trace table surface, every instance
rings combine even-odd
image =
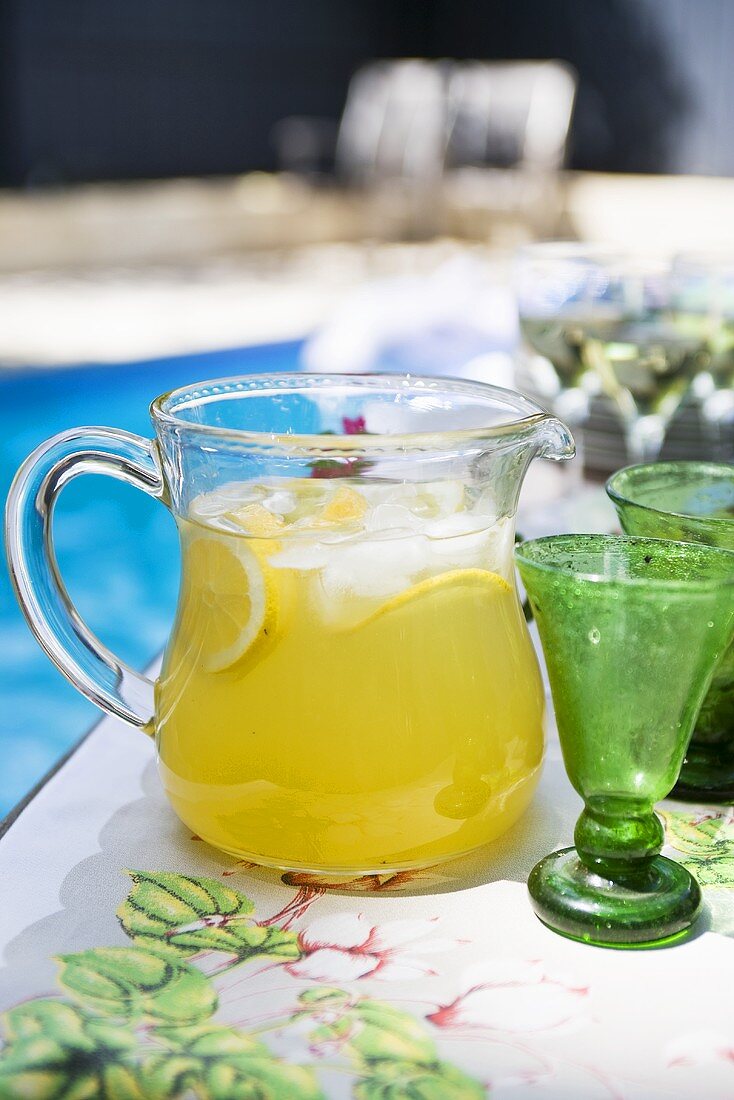
[[[373,877],[336,889],[313,876],[280,876],[221,854],[190,835],[167,806],[159,784],[152,741],[106,718],[39,792],[0,840],[0,940],[6,965],[0,973],[3,1045],[0,1049],[0,1096],[55,1096],[64,1079],[90,1088],[84,1095],[119,1097],[416,1097],[431,1100],[484,1096],[516,1098],[727,1098],[734,1094],[734,1032],[728,976],[734,972],[734,821],[731,810],[663,804],[670,854],[695,869],[704,885],[706,909],[692,939],[661,950],[614,951],[585,946],[556,936],[536,919],[527,901],[525,879],[537,858],[570,842],[580,805],[566,778],[553,729],[538,794],[523,820],[504,837],[471,858],[412,875]]]
[[[0,361],[26,365],[121,361],[302,337],[326,320],[363,281],[399,273],[425,273],[443,258],[486,250],[487,231],[495,230],[490,256],[509,258],[515,246],[530,239],[532,227],[521,213],[512,227],[491,216],[492,190],[481,187],[475,212],[462,189],[444,195],[445,212],[457,207],[435,241],[399,241],[400,225],[378,194],[375,208],[362,193],[312,187],[292,176],[257,173],[242,178],[156,181],[90,185],[59,192],[0,193]],[[559,233],[644,253],[734,248],[734,221],[731,216],[734,180],[683,176],[582,173],[565,174]],[[388,239],[375,240],[381,229]]]

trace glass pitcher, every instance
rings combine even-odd
[[[233,855],[277,868],[364,874],[424,866],[468,852],[506,830],[526,808],[540,774],[544,699],[538,668],[513,583],[514,516],[523,477],[533,457],[572,458],[573,442],[565,426],[520,394],[475,383],[411,377],[282,374],[218,380],[174,391],[152,402],[155,442],[105,427],[67,430],[39,448],[21,467],[9,496],[7,546],[20,605],[43,648],[76,687],[105,710],[155,737],[163,786],[179,817],[204,840]],[[63,484],[83,472],[107,473],[139,487],[171,508],[181,536],[182,572],[176,619],[156,683],[118,661],[78,618],[58,573],[51,538],[52,505]]]

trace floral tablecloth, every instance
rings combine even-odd
[[[730,1100],[734,1093],[734,1022],[730,984],[734,975],[734,818],[728,809],[663,806],[670,854],[692,867],[705,887],[706,911],[693,939],[666,949],[623,952],[588,947],[557,937],[536,920],[526,899],[525,878],[536,859],[569,841],[580,805],[565,776],[556,739],[552,736],[541,786],[529,813],[511,833],[473,858],[427,872],[370,878],[335,888],[315,877],[264,872],[208,848],[181,825],[166,804],[157,779],[152,742],[106,719],[30,803],[0,842],[0,937],[5,967],[0,973],[0,1098],[211,1098],[217,1100],[335,1097],[361,1100],[494,1098],[552,1100],[623,1098]]]

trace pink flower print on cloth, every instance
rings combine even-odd
[[[437,1027],[458,1031],[479,1029],[515,1033],[529,1033],[568,1028],[579,1024],[588,1013],[589,988],[565,977],[548,974],[541,962],[525,962],[518,960],[495,960],[474,968],[464,974],[465,992],[427,1017]]]
[[[660,1079],[660,1083],[665,1082],[672,1096],[699,1098],[703,1100],[730,1100],[734,1095],[734,1030],[719,1010],[713,1027],[689,1031],[675,1036],[663,1047],[662,1060],[667,1072]]]
[[[727,1063],[734,1068],[734,1034],[703,1030],[678,1037],[666,1046],[665,1051],[667,1065],[671,1067],[690,1067],[719,1062]]]
[[[320,982],[344,982],[366,977],[408,981],[436,973],[420,956],[452,950],[463,941],[434,938],[426,939],[433,933],[438,919],[392,920],[375,927],[363,914],[341,914],[317,919],[298,935],[304,957],[285,967],[292,976]]]

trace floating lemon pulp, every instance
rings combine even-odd
[[[204,624],[201,633],[201,663],[208,672],[218,672],[230,667],[274,637],[278,631],[280,610],[277,584],[274,573],[242,539],[238,539],[235,551],[221,539],[209,536],[196,539],[188,546],[186,568],[192,590],[198,593]],[[267,541],[267,548],[272,549],[274,543]]]

